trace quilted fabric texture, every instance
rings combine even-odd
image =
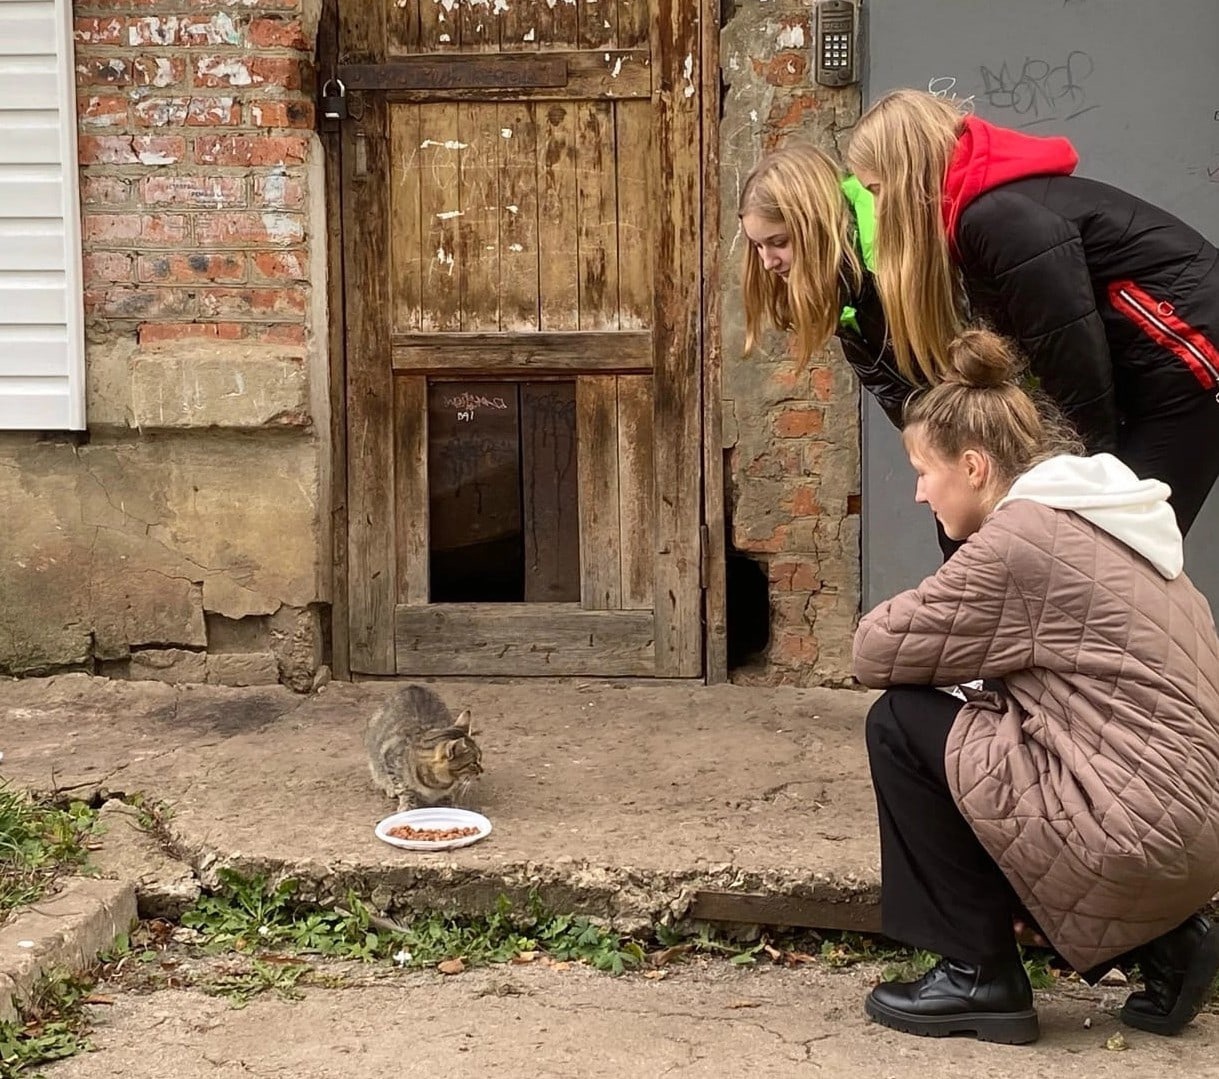
[[[873,609],[861,621],[854,643],[855,676],[866,686],[945,685],[980,678],[1002,678],[1007,694],[971,691],[952,730],[946,751],[947,775],[959,808],[1055,947],[1077,970],[1088,970],[1175,927],[1219,892],[1219,642],[1208,603],[1184,575],[1168,582],[1138,555],[1076,514],[1018,500],[995,511],[964,547],[931,578]]]

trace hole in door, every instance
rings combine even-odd
[[[523,382],[435,381],[428,386],[428,471],[430,518],[430,597],[432,602],[574,602],[580,599],[578,503],[574,380]]]

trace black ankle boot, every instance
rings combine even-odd
[[[997,964],[976,965],[945,959],[923,977],[914,982],[881,984],[871,991],[865,1005],[867,1014],[877,1023],[908,1033],[935,1037],[959,1033],[973,1033],[979,1040],[1013,1044],[1027,1044],[1039,1037],[1038,1019],[1033,1006],[1031,985],[1021,962],[1014,958]]]
[[[1200,914],[1193,916],[1177,928],[1136,950],[1131,957],[1138,963],[1143,978],[1144,990],[1130,995],[1120,1013],[1121,1020],[1131,1026],[1154,1033],[1169,1035],[1178,1033],[1193,1020],[1207,1001],[1219,970],[1219,930]]]

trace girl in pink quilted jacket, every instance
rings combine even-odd
[[[1084,458],[1078,439],[1016,383],[1017,362],[1005,341],[986,331],[969,331],[952,343],[950,378],[907,405],[903,441],[918,476],[915,500],[929,504],[947,534],[965,544],[936,574],[864,615],[853,643],[856,678],[885,691],[868,713],[867,742],[881,831],[883,929],[886,935],[944,957],[937,967],[915,982],[881,984],[869,995],[865,1009],[875,1021],[905,1032],[937,1036],[966,1031],[987,1040],[1022,1044],[1036,1039],[1040,1029],[1012,925],[1032,920],[1061,956],[1088,980],[1137,964],[1144,981],[1120,1009],[1123,1023],[1160,1034],[1178,1033],[1206,1003],[1219,969],[1219,933],[1199,911],[1219,890],[1219,640],[1208,604],[1183,573],[1182,539],[1163,482],[1141,479],[1109,453]]]

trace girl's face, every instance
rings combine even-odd
[[[752,210],[741,215],[741,224],[747,238],[754,248],[765,270],[786,279],[791,270],[792,250],[790,235],[785,223],[764,218]]]
[[[930,507],[950,539],[963,540],[978,530],[993,506],[994,500],[989,493],[990,460],[977,450],[966,450],[956,462],[943,457],[929,445],[917,425],[904,432],[903,439],[911,464],[917,475],[915,500]]]

